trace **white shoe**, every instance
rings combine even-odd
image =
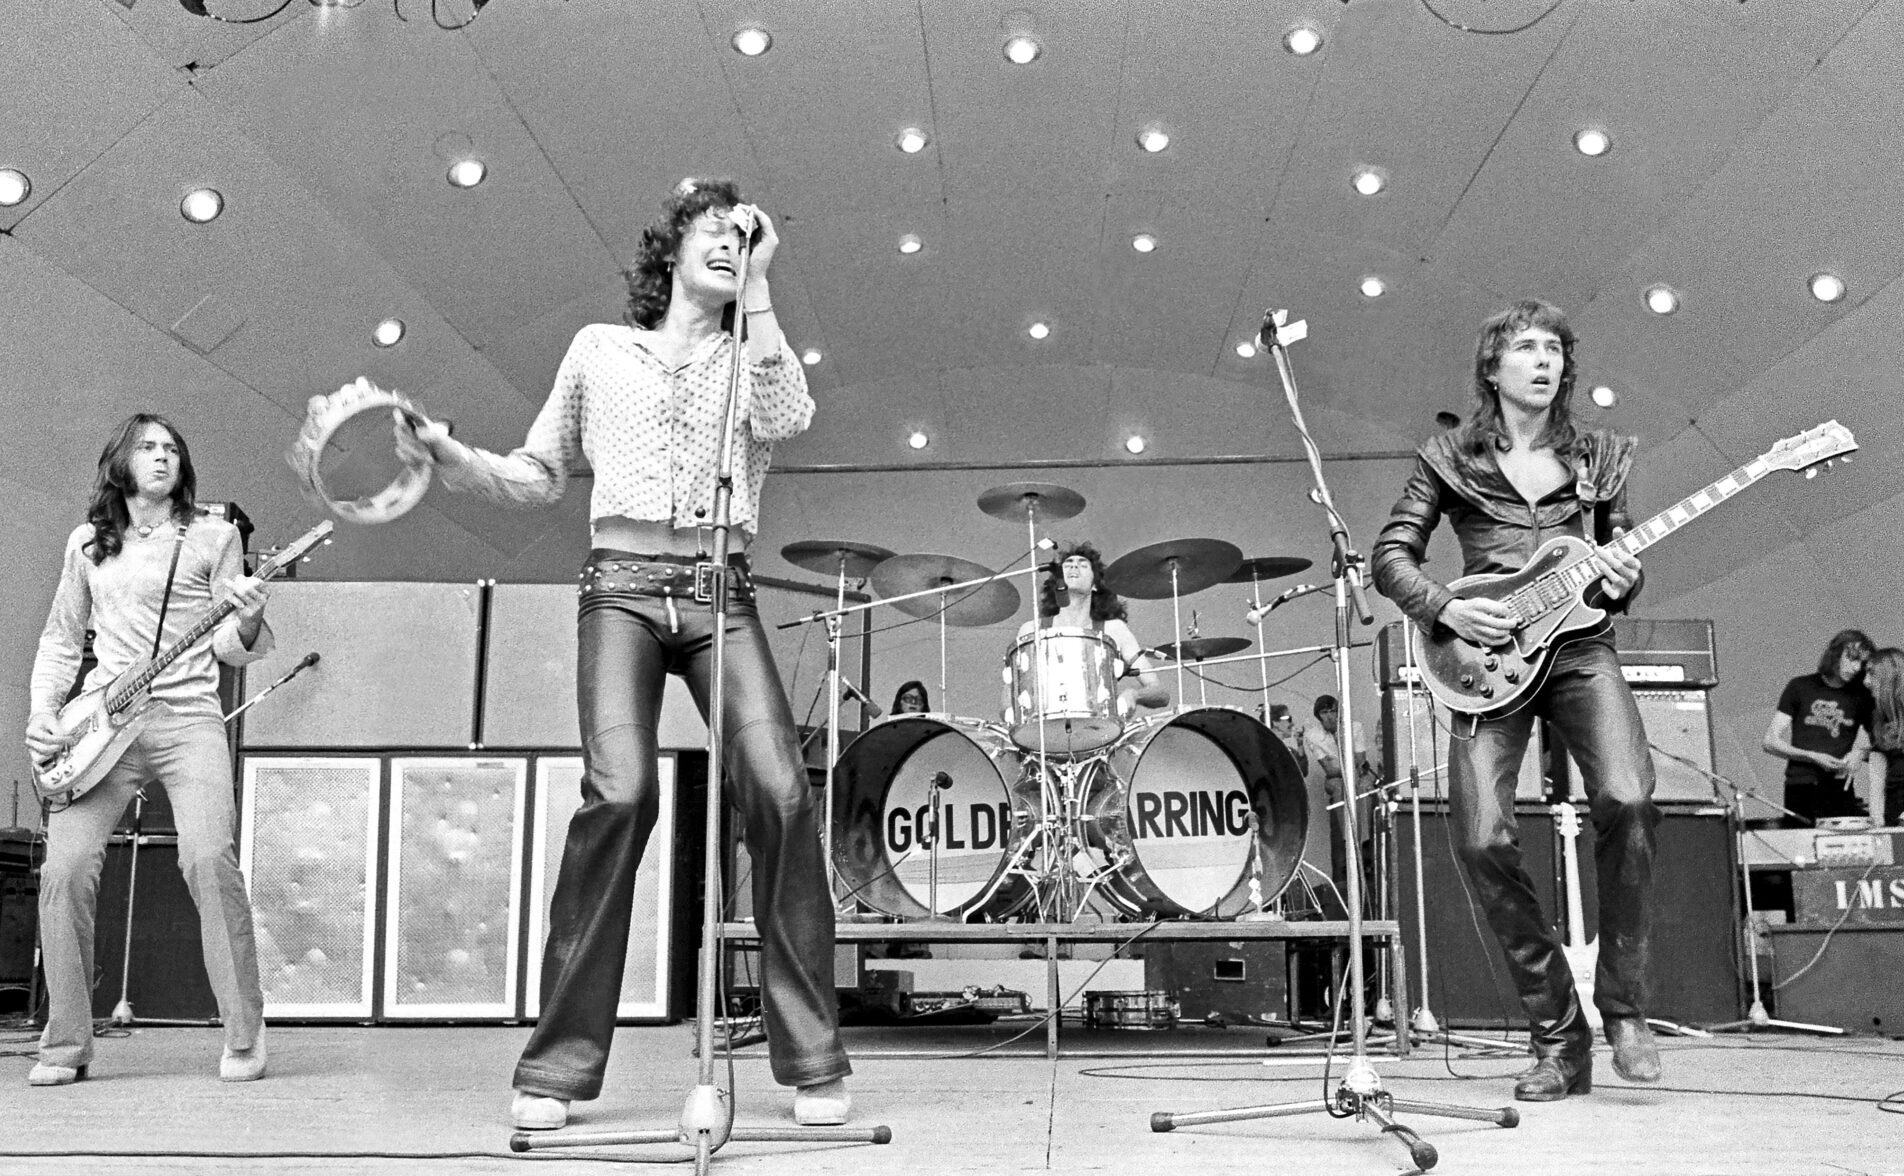
[[[550,1130],[562,1128],[566,1125],[569,1113],[569,1100],[537,1095],[517,1089],[513,1096],[511,1106],[512,1121],[517,1128],[527,1130]]]
[[[842,1078],[799,1088],[794,1099],[793,1112],[796,1123],[802,1126],[838,1126],[846,1123],[851,1113],[851,1097]]]
[[[57,1066],[37,1061],[29,1072],[27,1081],[32,1086],[53,1086],[70,1084],[84,1079],[87,1075],[87,1066],[69,1067]]]
[[[221,1082],[245,1082],[258,1080],[265,1076],[267,1064],[267,1053],[261,1027],[260,1033],[250,1048],[243,1050],[235,1050],[227,1046],[224,1050],[220,1060],[219,1077]]]

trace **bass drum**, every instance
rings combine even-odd
[[[1041,798],[1006,730],[996,724],[946,715],[910,714],[891,718],[867,730],[844,749],[835,769],[833,822],[835,854],[844,893],[885,914],[919,919],[934,915],[1003,917],[1023,907],[1034,895],[1026,872],[1009,868],[1035,821]],[[940,794],[941,841],[937,858],[937,904],[932,904],[931,801],[935,788]]]
[[[1309,815],[1304,778],[1282,741],[1242,709],[1202,707],[1155,715],[1133,726],[1110,751],[1088,800],[1093,842],[1114,867],[1102,889],[1110,902],[1129,914],[1225,919],[1251,908],[1250,879],[1260,859],[1259,893],[1265,903],[1287,887],[1300,865]]]

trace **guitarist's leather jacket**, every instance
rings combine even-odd
[[[1562,533],[1602,544],[1613,538],[1615,528],[1630,528],[1625,485],[1637,445],[1637,439],[1600,430],[1581,430],[1573,443],[1557,455],[1573,470],[1574,480],[1555,489],[1531,507],[1501,471],[1491,451],[1473,449],[1467,429],[1454,429],[1432,437],[1418,449],[1416,467],[1373,548],[1371,566],[1377,588],[1427,632],[1455,594],[1421,570],[1430,536],[1445,515],[1458,538],[1463,557],[1463,575],[1512,573],[1524,567],[1542,543]],[[1593,600],[1593,604],[1623,613],[1641,589],[1643,578],[1620,601]]]

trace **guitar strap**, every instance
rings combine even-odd
[[[177,524],[174,548],[172,554],[165,585],[157,627],[155,633],[151,656],[154,660],[159,656],[163,635],[163,629],[169,608],[170,589],[173,585],[183,543],[187,528],[185,524]]]

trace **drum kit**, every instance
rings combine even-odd
[[[1292,881],[1299,867],[1310,815],[1302,774],[1281,740],[1243,708],[1184,702],[1184,669],[1240,659],[1248,639],[1200,636],[1181,627],[1182,599],[1223,583],[1250,583],[1254,607],[1262,610],[1262,583],[1309,568],[1308,559],[1274,556],[1245,559],[1239,548],[1221,540],[1188,537],[1124,553],[1104,570],[1105,584],[1125,598],[1171,600],[1179,639],[1143,652],[1144,664],[1176,671],[1178,707],[1139,717],[1120,708],[1119,682],[1135,675],[1112,639],[1094,629],[1033,626],[1005,650],[1001,671],[1003,702],[998,720],[941,713],[892,715],[839,747],[839,622],[853,612],[888,606],[940,629],[940,703],[947,706],[947,628],[993,625],[1019,613],[1022,595],[1009,579],[1049,572],[1051,564],[1001,571],[947,554],[903,554],[844,540],[803,541],[781,549],[789,563],[836,577],[838,606],[791,624],[827,623],[832,704],[827,762],[828,849],[842,906],[862,905],[878,916],[920,920],[1069,922],[1081,917],[1235,918],[1256,915]],[[1063,486],[1020,481],[987,490],[977,501],[985,515],[1026,526],[1029,553],[1053,547],[1037,529],[1084,512],[1084,496]],[[876,600],[848,606],[848,581],[869,583]]]

